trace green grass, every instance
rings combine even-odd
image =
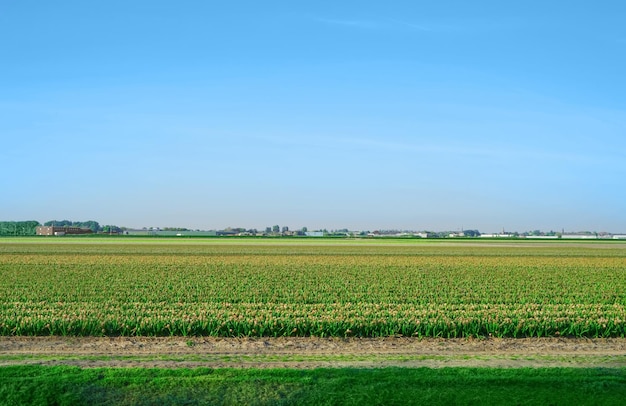
[[[406,369],[396,368],[374,369],[318,369],[314,370],[260,369],[82,369],[75,367],[16,366],[0,368],[0,405],[99,405],[236,404],[274,405],[278,404],[329,405],[333,404],[352,405],[462,404],[605,405],[622,404],[626,396],[626,369],[486,369],[482,368]]]

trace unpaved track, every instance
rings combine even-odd
[[[135,337],[96,338],[92,337],[0,337],[0,366],[32,364],[43,365],[74,365],[82,367],[159,367],[164,368],[223,367],[288,368],[355,367],[364,368],[397,366],[402,367],[500,367],[505,368],[530,367],[626,367],[626,338],[601,339],[543,338],[508,339],[420,339],[399,337],[366,339],[352,338],[251,338],[169,337],[165,338]]]

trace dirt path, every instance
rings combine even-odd
[[[45,365],[74,365],[84,367],[163,367],[168,368],[187,367],[228,367],[232,368],[247,367],[265,368],[274,367],[300,368],[335,367],[417,367],[476,366],[510,368],[525,367],[626,367],[626,339],[580,339],[558,338],[468,340],[464,339],[425,339],[403,338],[360,339],[286,338],[193,338],[175,337],[159,338],[137,337],[98,338],[88,337],[0,337],[0,366],[32,364]]]

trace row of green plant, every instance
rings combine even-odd
[[[175,242],[154,244],[47,243],[28,242],[0,245],[0,335],[100,335],[325,336],[365,336],[470,337],[485,336],[508,337],[547,336],[626,337],[626,245],[526,246],[511,247],[498,245],[451,247],[443,245],[336,245],[224,244],[198,243],[190,245]]]
[[[536,337],[551,336],[606,337],[626,337],[626,307],[622,305],[485,305],[481,306],[437,304],[425,307],[411,305],[329,304],[307,305],[264,303],[152,303],[135,303],[125,304],[77,302],[64,303],[25,302],[21,303],[4,303],[0,308],[0,335],[125,336],[294,336],[373,337],[398,335],[424,337]]]

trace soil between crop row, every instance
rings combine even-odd
[[[29,364],[48,365],[76,365],[82,367],[157,367],[164,368],[227,367],[282,368],[355,367],[363,368],[382,367],[500,367],[504,368],[527,367],[626,367],[626,338],[590,339],[562,338],[486,339],[422,339],[398,337],[380,338],[318,338],[314,337],[250,338],[176,337],[20,337],[0,337],[0,366]]]

